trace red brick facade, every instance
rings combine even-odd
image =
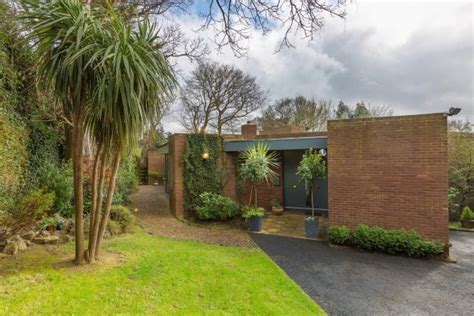
[[[165,155],[161,154],[156,150],[149,150],[147,153],[147,162],[148,180],[148,184],[153,184],[157,182],[162,184],[162,179],[165,175]]]
[[[329,192],[329,224],[343,224],[353,228],[358,224],[376,225],[388,228],[404,228],[417,230],[423,237],[448,243],[448,206],[447,193],[448,189],[447,164],[447,117],[443,114],[409,116],[328,121],[328,170]]]
[[[170,210],[176,217],[181,219],[184,218],[184,196],[185,192],[183,170],[183,157],[186,145],[186,134],[175,134],[169,137],[169,181],[169,190]]]

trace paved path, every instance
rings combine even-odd
[[[284,237],[253,234],[252,237],[257,244],[330,315],[474,315],[474,233],[450,232],[450,239],[452,243],[451,256],[458,260],[457,264],[361,252],[357,250],[330,246],[321,242]]]
[[[255,247],[255,244],[249,236],[245,229],[239,229],[225,223],[217,223],[201,224],[177,220],[174,216],[170,214],[168,206],[168,198],[164,191],[164,186],[142,185],[136,193],[132,194],[131,198],[132,202],[131,208],[138,208],[137,218],[139,223],[143,226],[145,230],[153,234],[169,238],[196,241],[219,244],[229,246],[234,246]]]

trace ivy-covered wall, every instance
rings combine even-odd
[[[219,135],[199,134],[190,134],[187,138],[183,160],[183,173],[185,189],[185,208],[187,212],[192,212],[200,203],[200,194],[206,192],[221,193],[224,180],[224,174],[219,165],[219,159],[221,159],[222,145],[222,139]],[[208,159],[203,159],[202,154],[206,151],[209,155]]]
[[[27,148],[28,132],[23,123],[19,118],[7,112],[5,108],[0,103],[0,211],[4,211],[13,207],[16,197],[20,193],[24,183],[23,181],[28,162],[27,158],[28,154]],[[0,99],[2,95],[0,91]]]
[[[20,197],[28,191],[39,185],[39,178],[51,164],[57,164],[59,160],[59,146],[61,141],[58,122],[53,120],[55,114],[49,107],[54,103],[47,93],[38,94],[36,87],[35,70],[32,60],[32,52],[24,41],[20,40],[20,29],[14,18],[14,13],[4,3],[0,3],[0,211],[12,210]]]

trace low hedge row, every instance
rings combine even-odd
[[[352,231],[345,226],[331,226],[328,232],[328,238],[332,244],[341,245],[348,245],[357,247],[364,250],[407,255],[413,257],[423,257],[441,255],[445,249],[441,243],[423,239],[418,233],[412,230],[398,229],[390,230],[375,226],[371,227],[364,225],[359,225]]]

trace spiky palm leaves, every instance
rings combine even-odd
[[[240,157],[243,161],[240,168],[240,176],[244,179],[250,181],[252,185],[250,195],[249,206],[254,200],[254,206],[257,207],[257,200],[258,196],[257,191],[257,185],[265,181],[268,182],[272,182],[277,178],[277,174],[273,169],[278,168],[278,157],[275,151],[270,152],[268,146],[259,142],[258,144],[249,147],[241,153]]]
[[[82,183],[82,162],[83,140],[86,130],[97,145],[96,157],[93,172],[91,223],[91,231],[88,254],[90,261],[94,261],[100,247],[101,238],[107,222],[121,154],[137,143],[139,136],[151,120],[159,114],[164,97],[170,94],[175,84],[175,78],[172,70],[167,61],[156,46],[157,37],[155,26],[147,21],[139,24],[135,30],[110,8],[104,10],[92,10],[77,0],[54,0],[45,4],[26,4],[25,20],[30,30],[30,38],[34,44],[40,77],[50,85],[65,105],[66,113],[70,113],[73,123],[73,156],[75,191],[76,231],[76,260],[81,264],[83,255],[82,224],[83,202]],[[112,174],[108,182],[107,199],[104,207],[102,190],[105,180],[105,170],[112,159]]]

